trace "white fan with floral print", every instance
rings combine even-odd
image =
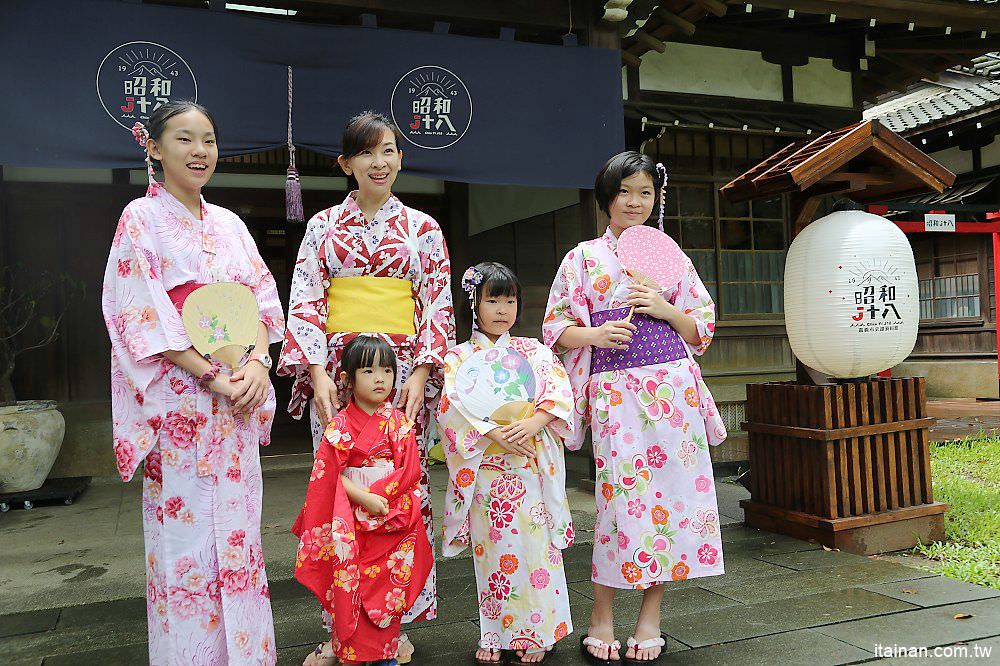
[[[536,379],[528,359],[512,347],[495,347],[475,352],[459,366],[456,378],[456,389],[465,408],[476,418],[503,426],[533,415],[536,390]]]

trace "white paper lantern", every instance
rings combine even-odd
[[[904,360],[911,352],[916,340],[919,318],[919,300],[918,283],[912,249],[904,233],[886,218],[860,211],[843,211],[833,213],[805,227],[792,243],[787,254],[784,279],[784,300],[787,333],[793,353],[805,365],[837,378],[861,377],[885,370]]]

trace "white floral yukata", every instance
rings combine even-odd
[[[309,373],[309,364],[324,365],[337,384],[342,405],[347,403],[349,394],[338,378],[343,348],[360,332],[326,332],[328,313],[327,289],[334,278],[368,276],[406,279],[413,283],[415,335],[373,333],[391,345],[397,358],[396,384],[390,400],[392,404],[415,366],[431,363],[432,371],[425,388],[425,401],[415,421],[422,471],[422,514],[432,547],[434,539],[425,436],[430,414],[428,409],[441,391],[441,368],[446,351],[454,344],[455,330],[450,281],[450,263],[442,232],[433,217],[404,205],[392,195],[370,221],[366,220],[351,192],[341,204],[319,212],[310,219],[295,265],[290,298],[288,326],[277,372],[295,377],[289,411],[296,418],[302,418],[308,401],[314,452],[322,439],[324,428],[316,412]],[[420,597],[403,618],[403,622],[436,618],[436,574],[433,568]]]
[[[591,428],[596,469],[597,520],[593,556],[592,581],[609,587],[642,589],[667,581],[724,574],[720,525],[709,445],[721,444],[727,433],[693,355],[703,354],[712,340],[715,326],[714,304],[689,258],[681,281],[663,292],[664,297],[695,320],[700,339],[686,359],[590,375],[591,346],[566,351],[556,346],[560,336],[571,325],[589,326],[591,313],[625,306],[631,282],[616,256],[617,239],[610,229],[602,236],[582,243],[565,255],[551,289],[543,329],[544,343],[560,351],[575,391],[577,428],[567,448],[575,450],[581,447],[587,425]]]
[[[536,650],[551,646],[573,631],[562,551],[573,543],[573,526],[566,493],[562,439],[570,434],[573,397],[566,372],[550,350],[536,339],[502,336],[494,343],[482,333],[474,329],[471,340],[450,350],[445,360],[445,393],[438,407],[450,477],[445,502],[443,555],[456,556],[471,544],[478,591],[482,649]],[[535,407],[556,417],[535,436],[536,459],[500,451],[485,435],[497,425],[477,419],[463,406],[455,385],[460,364],[477,350],[513,347],[529,361],[538,385]]]
[[[102,306],[112,345],[111,383],[114,447],[120,476],[128,482],[144,461],[142,506],[146,559],[149,660],[154,665],[274,664],[276,660],[272,615],[260,537],[262,482],[258,446],[268,444],[275,405],[273,392],[248,418],[232,412],[231,401],[199,385],[197,378],[162,356],[167,350],[182,351],[192,346],[168,291],[180,285],[233,281],[247,285],[254,293],[271,342],[281,341],[284,323],[275,283],[244,223],[231,211],[202,201],[200,221],[160,185],[151,184],[146,196],[129,203],[120,219],[105,274]]]

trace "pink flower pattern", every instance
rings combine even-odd
[[[596,465],[597,516],[592,565],[594,582],[617,588],[643,588],[681,576],[693,578],[723,574],[724,566],[716,496],[708,447],[720,443],[726,436],[725,427],[693,358],[705,352],[715,331],[715,306],[690,260],[678,284],[665,286],[663,297],[694,320],[700,341],[691,346],[692,357],[669,362],[590,376],[591,349],[586,347],[566,352],[561,356],[574,388],[574,432],[565,445],[574,450],[581,446],[590,428]],[[551,288],[543,326],[543,341],[554,349],[566,327],[589,324],[593,311],[624,307],[632,281],[625,273],[616,254],[617,239],[611,231],[575,246],[563,259]],[[645,460],[640,483],[640,469],[629,461]]]
[[[255,295],[272,344],[282,339],[284,320],[276,286],[244,223],[232,212],[203,202],[199,220],[162,187],[155,187],[144,197],[131,202],[122,213],[110,252],[102,294],[102,308],[112,346],[111,390],[115,456],[121,478],[129,481],[144,462],[142,512],[145,535],[149,650],[152,663],[187,663],[193,654],[203,663],[274,664],[276,659],[272,617],[260,543],[261,479],[258,445],[268,444],[274,405],[273,391],[247,422],[232,412],[230,401],[199,386],[194,376],[167,361],[162,352],[187,348],[191,343],[166,292],[181,284],[235,281],[247,285]],[[241,564],[234,569],[222,565],[221,558]]]

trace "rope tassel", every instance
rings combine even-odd
[[[292,137],[293,71],[290,65],[287,69],[288,81],[288,111],[287,144],[289,155],[289,164],[286,175],[285,189],[286,199],[286,220],[291,223],[300,223],[304,221],[301,187],[299,176],[295,161],[295,148]]]

